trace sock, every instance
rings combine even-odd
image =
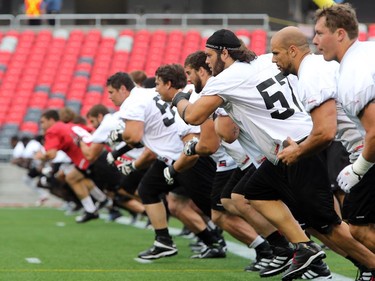
[[[208,228],[207,228],[202,231],[196,234],[196,236],[202,240],[207,246],[211,246],[215,243],[218,243],[218,241],[212,233],[213,232],[210,232]]]
[[[289,247],[289,243],[284,236],[279,233],[279,231],[276,231],[272,233],[265,239],[269,242],[270,245],[274,246],[285,247]]]
[[[90,194],[98,201],[101,202],[105,201],[107,197],[106,196],[96,185],[94,188],[90,190]]]
[[[94,213],[96,210],[96,208],[93,202],[91,197],[89,196],[86,197],[81,200],[81,202],[85,210],[86,211],[90,213]]]
[[[252,248],[254,249],[265,241],[259,234],[254,241],[247,247]]]
[[[156,234],[155,240],[159,241],[160,242],[168,244],[172,244],[173,243],[172,238],[169,234],[169,232],[168,228],[165,228],[161,229],[155,229],[155,236]]]
[[[210,220],[207,222],[207,226],[209,230],[214,230],[218,227],[212,222],[214,221]]]

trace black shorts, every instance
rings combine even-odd
[[[364,176],[360,182],[351,189],[350,193],[346,194],[344,201],[343,208],[343,217],[347,218],[349,223],[355,225],[362,225],[371,224],[375,223],[375,166],[373,166]]]
[[[349,158],[349,154],[346,150],[342,143],[338,141],[333,141],[329,147],[325,149],[323,153],[325,154],[327,166],[328,174],[332,191],[334,191],[341,190],[338,184],[337,179],[338,174],[340,173],[343,168],[350,164]]]
[[[212,189],[211,198],[211,208],[214,210],[221,211],[225,211],[225,209],[222,204],[221,202],[222,194],[227,183],[231,176],[237,169],[227,170],[229,171],[216,172],[216,173]]]
[[[210,217],[211,215],[211,201],[210,197],[212,189],[212,185],[215,174],[216,166],[213,160],[209,157],[200,157],[195,165],[190,169],[182,173],[177,174],[175,178],[175,183],[172,185],[168,185],[165,180],[163,173],[164,168],[167,167],[165,163],[157,159],[148,170],[142,179],[139,185],[139,194],[144,204],[151,204],[160,202],[163,195],[171,191],[181,185],[184,187],[188,195],[203,213]]]
[[[105,189],[114,191],[118,189],[120,184],[122,180],[122,175],[117,169],[117,168],[108,164],[106,158],[107,152],[103,152],[96,161],[91,164],[86,171],[84,171],[85,175],[89,178],[93,180],[96,185],[101,189]]]
[[[256,170],[255,166],[254,165],[250,165],[250,166],[245,169],[246,170],[236,169],[227,183],[222,194],[222,198],[231,198],[231,194],[234,193],[243,195],[245,194],[246,184],[249,179]]]
[[[281,200],[287,205],[303,228],[311,227],[322,233],[329,233],[334,225],[340,224],[341,220],[334,210],[333,195],[330,186],[325,164],[320,156],[316,155],[304,158],[293,165],[287,166],[280,161],[277,165],[273,165],[270,161],[266,160],[254,173],[247,182],[246,186],[245,197],[250,200]]]
[[[184,187],[187,193],[196,205],[206,216],[211,217],[211,199],[212,187],[214,180],[216,172],[216,164],[211,157],[200,157],[195,165],[190,169],[185,172],[180,174],[178,178],[178,182]]]
[[[134,195],[138,187],[141,180],[145,174],[147,170],[148,169],[143,169],[145,170],[136,170],[128,175],[127,176],[123,175],[120,183],[120,187],[130,194]]]

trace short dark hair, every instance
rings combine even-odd
[[[101,113],[103,116],[109,113],[109,110],[105,106],[101,104],[97,104],[90,108],[86,116],[88,117],[92,116],[93,117],[98,117]]]
[[[154,76],[150,77],[149,77],[145,79],[142,83],[142,87],[147,88],[154,88],[156,87],[155,78]]]
[[[347,32],[350,39],[354,39],[357,38],[359,33],[358,22],[355,10],[348,2],[343,4],[336,4],[329,7],[324,7],[316,11],[315,16],[316,21],[321,18],[325,16],[325,25],[331,32],[335,32],[339,28],[343,28]]]
[[[183,67],[179,64],[168,64],[160,66],[157,70],[156,69],[155,75],[159,77],[164,83],[171,82],[171,86],[176,89],[180,89],[184,88],[187,84],[187,78]]]
[[[123,84],[124,87],[125,86],[128,91],[130,91],[135,87],[135,83],[134,82],[131,78],[129,74],[124,72],[118,72],[108,78],[107,81],[106,85],[108,86],[112,86],[114,89],[119,90]]]
[[[59,114],[57,110],[48,110],[44,112],[43,112],[41,116],[42,117],[43,117],[49,120],[50,119],[52,119],[56,121],[59,121]]]
[[[189,66],[193,69],[197,71],[198,71],[200,67],[204,68],[211,76],[212,72],[206,62],[206,54],[202,51],[197,51],[193,53],[188,55],[185,60],[184,65],[185,67]]]

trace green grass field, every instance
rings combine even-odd
[[[133,227],[103,220],[92,221],[86,224],[78,224],[74,222],[74,217],[64,215],[63,211],[47,208],[0,208],[0,215],[0,280],[21,281],[40,281],[49,280],[68,281],[101,280],[158,281],[203,280],[207,281],[214,280],[280,280],[281,276],[266,279],[262,279],[255,273],[245,273],[242,268],[250,261],[229,252],[227,258],[223,259],[199,260],[189,258],[192,254],[188,246],[189,240],[176,236],[175,241],[179,249],[179,254],[173,257],[156,260],[151,263],[142,264],[134,260],[138,253],[152,245],[153,238],[153,231]],[[356,270],[349,262],[328,250],[326,260],[332,271],[341,275],[350,277],[354,280]],[[26,258],[38,258],[41,263],[29,263]],[[181,226],[177,221],[172,220],[171,225],[175,227]],[[333,280],[351,280],[335,276]]]

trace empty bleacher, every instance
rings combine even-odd
[[[101,103],[111,108],[115,109],[105,90],[105,84],[108,76],[118,71],[130,72],[134,70],[144,70],[149,76],[153,76],[158,66],[168,63],[182,63],[187,55],[204,47],[205,39],[214,31],[210,30],[204,32],[192,29],[185,32],[178,30],[156,30],[152,31],[145,29],[136,30],[128,29],[121,30],[109,29],[91,29],[87,30],[75,29],[69,31],[62,29],[51,30],[47,29],[37,31],[27,30],[21,31],[11,30],[0,35],[0,146],[7,148],[10,136],[17,133],[35,135],[39,132],[38,122],[42,113],[46,109],[57,109],[68,106],[81,115],[85,115],[89,109],[95,104]],[[237,31],[237,35],[251,48],[258,54],[266,53],[267,45],[267,32],[263,30],[250,31],[242,29]]]

